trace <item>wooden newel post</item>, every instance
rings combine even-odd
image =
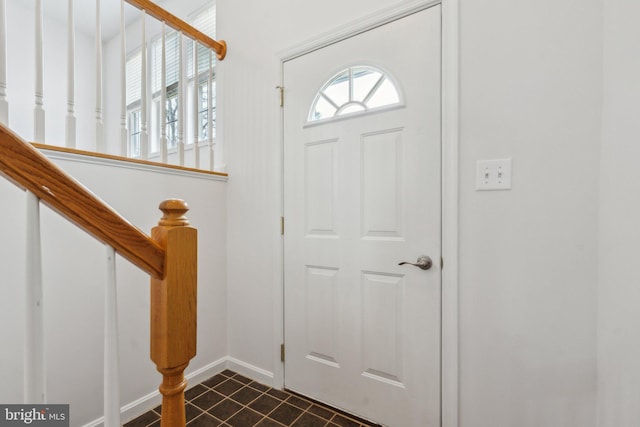
[[[197,230],[191,227],[185,215],[189,208],[183,200],[171,199],[160,203],[160,209],[164,214],[158,225],[152,229],[152,238],[166,250],[164,273],[163,279],[151,278],[151,358],[164,378],[159,389],[162,395],[162,427],[173,427],[186,426],[184,394],[186,383],[184,376],[184,370],[196,354],[197,292]]]

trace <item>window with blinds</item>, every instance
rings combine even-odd
[[[216,9],[214,5],[213,7],[209,7],[196,13],[191,18],[191,25],[208,36],[214,39],[216,38]],[[198,72],[200,75],[208,70],[209,66],[209,50],[202,46],[197,44]],[[191,79],[193,76],[193,43],[190,43],[188,49],[189,59],[190,57],[188,74]],[[216,55],[212,53],[214,64],[216,60]]]
[[[180,58],[179,43],[179,35],[177,32],[167,28],[168,31],[165,35],[165,43],[166,87],[168,88],[175,85],[179,78],[179,63]],[[151,49],[151,90],[154,96],[160,91],[161,85],[162,59],[162,40],[160,36],[151,41],[150,51]],[[128,75],[126,80],[129,81]]]
[[[209,139],[208,118],[208,96],[212,96],[212,118],[213,122],[212,137],[215,137],[215,53],[185,36],[183,42],[186,76],[188,80],[186,97],[186,123],[192,123],[195,119],[194,114],[198,116],[199,130],[196,138],[192,135],[184,141],[191,145],[196,139],[200,141]],[[165,124],[168,149],[174,148],[177,144],[177,131],[178,86],[180,70],[180,37],[179,33],[167,27],[165,35],[165,49],[166,103],[165,108],[167,120]],[[152,130],[159,127],[159,114],[162,79],[162,38],[159,34],[149,42],[147,48],[148,79],[151,99],[150,106],[150,133],[157,138],[150,138],[150,153],[159,152],[158,140],[159,133]],[[136,127],[134,121],[139,121],[142,89],[141,60],[142,51],[138,50],[129,56],[126,66],[126,100],[129,118],[129,130],[132,142],[140,138],[132,134]],[[203,33],[213,38],[216,36],[216,7],[213,5],[197,11],[186,19],[189,23]],[[211,90],[208,83],[210,63],[213,68],[212,73],[213,80]],[[140,154],[130,143],[130,154],[134,157]],[[197,60],[197,73],[194,73],[194,47]],[[194,96],[197,96],[197,111],[193,111]],[[191,126],[187,124],[187,132],[193,133]]]
[[[127,60],[126,69],[127,82],[126,93],[126,104],[129,106],[140,101],[141,95],[141,52],[139,51]]]

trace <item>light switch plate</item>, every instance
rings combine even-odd
[[[476,191],[491,190],[511,190],[511,182],[512,162],[511,158],[505,159],[481,160],[476,161]]]

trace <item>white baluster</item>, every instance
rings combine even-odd
[[[128,142],[127,119],[126,92],[126,35],[124,5],[124,0],[121,0],[120,17],[121,56],[121,89],[120,93],[121,99],[121,133],[120,137],[121,149],[121,156],[128,157]]]
[[[44,71],[43,44],[43,13],[42,0],[35,0],[35,68],[35,97],[34,120],[34,141],[40,143],[45,143],[45,112],[43,106],[43,75]]]
[[[102,112],[103,80],[102,75],[102,48],[101,25],[101,11],[100,0],[96,0],[96,36],[95,40],[96,58],[96,80],[95,84],[96,92],[96,130],[95,134],[96,140],[96,151],[101,152],[106,152],[106,148],[104,144],[104,130]]]
[[[208,112],[207,118],[208,136],[209,162],[209,167],[212,172],[214,169],[214,151],[213,128],[213,54],[214,54],[212,50],[209,50],[208,86],[207,104]]]
[[[142,159],[148,159],[149,155],[148,118],[147,79],[147,49],[145,24],[146,12],[142,9],[141,14],[142,40],[141,47],[141,123],[140,142],[141,146],[140,148],[141,152],[140,154]]]
[[[75,98],[74,94],[75,86],[75,32],[74,13],[73,0],[68,0],[68,12],[67,63],[67,112],[65,133],[66,137],[66,146],[72,148],[76,148],[76,119],[74,113],[74,108]]]
[[[9,121],[8,115],[9,115],[8,103],[6,98],[7,92],[6,93],[7,85],[7,48],[6,25],[6,9],[5,0],[0,0],[0,123],[8,125]]]
[[[106,246],[107,263],[106,268],[105,305],[104,354],[104,427],[111,427],[121,426],[120,417],[119,372],[118,316],[117,303],[117,291],[116,276],[115,251],[111,246]]]
[[[160,140],[161,162],[166,164],[168,161],[166,127],[167,118],[166,113],[166,25],[164,21],[162,26],[161,59],[161,87],[160,110]]]
[[[178,56],[179,60],[178,68],[179,66],[178,95],[178,106],[177,141],[179,160],[179,165],[183,166],[184,162],[185,130],[185,112],[186,108],[185,85],[185,53],[183,37],[183,33],[181,31],[179,34]]]
[[[46,389],[44,343],[43,289],[42,284],[42,273],[39,199],[34,193],[26,192],[26,221],[27,225],[26,236],[26,304],[24,352],[25,363],[24,370],[24,403],[33,404],[46,403]]]
[[[200,168],[200,151],[198,143],[199,141],[199,96],[198,53],[198,43],[195,39],[193,42],[193,68],[194,72],[193,103],[193,145],[195,161],[195,168]]]

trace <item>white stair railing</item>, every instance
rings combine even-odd
[[[26,292],[25,317],[24,380],[24,403],[33,404],[46,404],[46,377],[44,327],[44,317],[43,312],[44,308],[42,275],[40,219],[40,202],[38,196],[27,190],[26,195]]]
[[[96,105],[96,119],[95,136],[96,140],[95,144],[97,152],[106,152],[104,137],[103,110],[102,106],[103,90],[102,63],[102,39],[101,16],[101,5],[100,0],[96,0],[96,4],[95,8],[96,12],[95,48],[96,52],[96,59],[95,63],[96,69],[95,89]]]
[[[209,156],[209,160],[210,170],[213,171],[214,169],[214,149],[213,126],[213,57],[213,51],[209,49],[209,62],[208,75],[207,98],[208,105],[207,124],[207,129]]]
[[[167,114],[166,113],[166,70],[166,24],[164,21],[162,25],[161,42],[161,69],[160,73],[161,77],[160,112],[160,143],[161,163],[167,163],[168,161],[167,138],[166,129]]]
[[[67,112],[65,133],[66,137],[66,146],[70,148],[76,148],[76,128],[75,105],[75,28],[74,5],[73,0],[68,0],[67,45]]]
[[[40,143],[45,143],[45,111],[43,106],[44,90],[44,66],[43,43],[43,9],[42,0],[35,0],[35,68],[35,97],[34,120],[34,141]]]
[[[25,306],[24,391],[24,404],[47,404],[44,320],[44,312],[40,220],[40,199],[34,194],[27,190],[26,195],[26,302]],[[120,426],[120,384],[119,367],[118,320],[115,251],[113,247],[106,245],[106,271],[104,311],[104,426],[109,427]]]
[[[127,112],[126,97],[126,36],[124,0],[120,0],[120,48],[121,46],[120,53],[121,64],[120,71],[120,150],[120,155],[124,157],[129,157],[128,148]]]
[[[199,121],[198,88],[199,84],[198,67],[198,49],[199,43],[195,40],[193,40],[193,67],[194,83],[192,101],[192,107],[193,115],[192,113],[193,127],[193,139],[192,139],[194,151],[194,163],[196,168],[200,168],[200,150],[198,145],[199,139],[199,130],[200,126]]]
[[[6,19],[6,7],[5,0],[0,0],[0,123],[8,125],[9,119],[9,108],[7,98],[7,42]]]
[[[178,66],[179,70],[178,77],[178,111],[177,138],[178,160],[180,166],[184,165],[185,159],[185,132],[186,128],[184,124],[186,116],[185,76],[185,71],[186,59],[184,45],[183,33],[179,31],[178,46],[178,56],[179,60]]]
[[[148,83],[147,56],[148,52],[147,48],[146,29],[146,13],[143,9],[141,12],[141,121],[140,144],[140,155],[142,159],[149,159],[149,145],[148,122]]]
[[[116,278],[115,249],[107,244],[106,249],[106,274],[104,312],[105,321],[104,334],[104,427],[121,426],[120,418],[120,384],[118,328],[117,289]]]
[[[82,78],[76,71],[88,66],[86,58],[77,56],[84,53],[84,32],[77,31],[78,11],[86,9],[74,0],[66,0],[66,68],[62,69],[55,64],[45,64],[44,48],[50,33],[57,24],[47,19],[48,3],[42,0],[30,0],[34,6],[34,40],[33,45],[34,65],[34,85],[10,83],[16,73],[7,67],[21,67],[20,61],[7,56],[15,54],[8,42],[14,36],[16,42],[23,36],[7,34],[7,20],[11,20],[12,9],[6,0],[0,0],[0,123],[10,126],[9,115],[12,99],[34,96],[33,119],[33,134],[25,135],[31,141],[101,152],[115,152],[124,157],[135,155],[144,160],[157,159],[161,162],[214,170],[214,149],[213,120],[214,54],[221,58],[226,54],[226,43],[215,41],[180,19],[163,10],[149,0],[106,0],[120,6],[120,40],[113,46],[119,46],[120,65],[104,64],[103,57],[101,10],[104,6],[104,0],[95,0],[95,81]],[[127,31],[136,31],[141,30],[141,54],[139,87],[136,91],[139,98],[140,120],[136,124],[136,141],[140,146],[132,150],[132,132],[127,102],[127,48]],[[178,120],[168,142],[167,117],[167,84],[175,84],[177,100]],[[95,92],[95,135],[84,135],[86,127],[79,122],[84,114],[85,94]],[[120,88],[105,95],[103,75],[105,66],[119,68]],[[154,55],[160,55],[160,50],[148,35],[150,17],[162,22],[162,66]],[[64,107],[64,135],[45,135],[51,131],[61,134],[62,128],[45,124],[51,114],[57,116]],[[104,115],[105,96],[110,96],[119,107],[110,118]],[[65,82],[65,96],[60,96],[48,86],[51,81]],[[174,28],[179,39],[177,49],[170,44],[166,26]],[[127,24],[131,5],[141,10],[138,21]],[[170,54],[177,52],[178,69],[167,70]],[[111,134],[117,135],[110,141],[105,141],[105,126],[108,122],[115,127]],[[25,111],[19,111],[23,104],[17,103],[18,115],[25,115]],[[152,81],[152,76],[161,76],[161,82]],[[202,48],[208,52],[209,60],[204,59]],[[208,74],[204,69],[207,61],[209,67]],[[95,136],[95,145],[88,141]],[[11,98],[6,93],[10,85]],[[202,109],[208,109],[205,119]],[[177,83],[173,71],[178,73]],[[194,57],[185,59],[192,52]],[[45,90],[48,95],[45,106]],[[139,40],[137,33],[132,39]],[[201,143],[205,152],[200,150]]]

